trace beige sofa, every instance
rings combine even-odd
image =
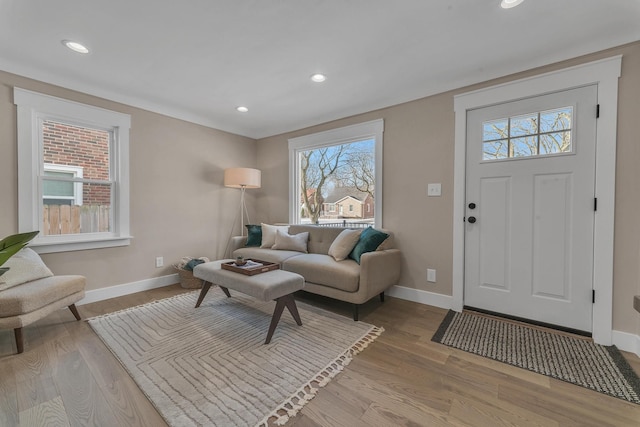
[[[240,256],[278,263],[283,270],[298,273],[305,278],[305,291],[348,302],[354,304],[354,320],[358,321],[358,306],[378,295],[384,302],[384,291],[398,283],[401,265],[401,254],[399,250],[392,248],[392,234],[385,230],[390,236],[376,251],[363,253],[360,264],[351,259],[337,261],[328,254],[331,243],[345,229],[341,227],[325,227],[310,225],[290,225],[287,232],[292,235],[309,231],[308,254],[303,252],[255,247],[245,247],[247,237],[233,237],[231,244],[231,252],[234,258]]]

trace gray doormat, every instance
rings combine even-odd
[[[432,341],[512,365],[593,390],[640,405],[640,380],[616,347],[594,344],[591,340],[558,333],[554,333],[510,321],[465,312],[461,313],[449,311],[433,337]]]

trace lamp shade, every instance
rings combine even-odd
[[[257,169],[247,168],[229,168],[224,170],[224,184],[226,187],[239,188],[261,188],[261,171]]]

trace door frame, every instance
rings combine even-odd
[[[462,311],[464,304],[464,263],[465,243],[464,226],[465,206],[467,111],[530,97],[596,84],[598,101],[601,106],[596,131],[596,144],[595,195],[598,199],[598,203],[594,226],[593,288],[597,297],[593,307],[593,339],[597,344],[612,345],[614,219],[615,191],[618,80],[621,74],[622,54],[613,57],[477,90],[454,96],[455,128],[454,173],[452,310]]]

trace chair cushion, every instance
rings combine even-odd
[[[9,317],[28,313],[62,299],[70,295],[80,292],[84,292],[86,281],[85,277],[77,275],[65,275],[61,276],[53,276],[28,282],[2,291],[0,293],[0,318],[5,317]]]

